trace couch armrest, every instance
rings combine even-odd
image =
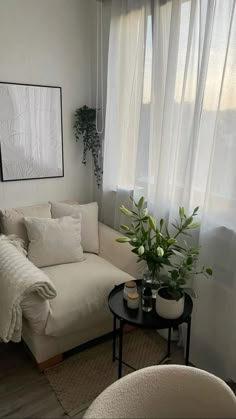
[[[43,271],[38,268],[29,261],[24,254],[20,251],[11,243],[9,239],[3,236],[0,240],[0,290],[0,337],[6,342],[12,340],[16,342],[20,341],[21,337],[22,323],[22,309],[24,309],[24,303],[28,304],[25,300],[30,294],[35,293],[43,300],[51,299],[56,297],[56,290],[52,282]],[[49,303],[45,308],[49,310]],[[37,316],[40,314],[36,312],[35,315]],[[29,309],[25,311],[29,313]]]
[[[144,270],[144,266],[143,262],[137,263],[137,256],[131,252],[131,246],[127,243],[120,243],[116,242],[116,238],[120,237],[122,234],[103,224],[99,222],[99,229],[100,251],[99,256],[105,259],[120,269],[126,272],[135,278],[141,278],[142,274]]]

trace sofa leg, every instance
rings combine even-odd
[[[42,371],[55,365],[59,363],[63,360],[63,355],[61,354],[59,354],[43,362],[37,364],[40,371]]]

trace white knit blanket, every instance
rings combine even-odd
[[[56,298],[56,290],[53,284],[47,275],[30,262],[20,248],[17,248],[15,244],[12,244],[10,240],[3,236],[0,236],[0,338],[5,342],[13,341],[18,343],[21,339],[22,325],[22,319],[21,300],[33,292],[37,292],[43,300]]]

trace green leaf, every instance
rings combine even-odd
[[[160,219],[160,230],[162,230],[164,223],[164,219]]]
[[[119,227],[122,229],[128,232],[130,232],[130,228],[126,225],[123,225],[123,224]]]
[[[137,205],[140,210],[144,204],[145,200],[144,196],[143,198],[142,196],[139,200]]]
[[[169,282],[170,278],[167,274],[160,274],[158,277],[161,283],[162,282]]]
[[[187,218],[183,225],[183,228],[186,229],[193,221],[193,217],[192,216],[188,218]]]
[[[150,214],[148,217],[149,224],[151,228],[155,231],[156,229],[156,223],[154,219]]]
[[[189,225],[188,226],[187,228],[190,229],[194,229],[200,227],[200,222],[193,222]]]
[[[170,237],[170,236],[167,226],[166,228],[166,234],[169,239]]]
[[[193,263],[193,259],[192,256],[189,256],[186,261],[187,263],[187,265],[191,265]]]
[[[184,218],[185,212],[184,207],[179,207],[179,215],[181,219]]]
[[[128,237],[132,237],[132,241],[135,235],[135,233],[131,231],[127,231],[126,234]]]
[[[141,243],[135,238],[131,238],[130,245],[131,243],[131,246],[135,247],[139,247]]]
[[[196,215],[199,209],[199,206],[198,206],[194,209],[193,214],[194,215]]]
[[[171,273],[171,277],[176,280],[178,278],[179,274],[177,270],[172,270]]]
[[[178,241],[174,238],[171,238],[167,240],[167,243],[170,245],[174,244]]]
[[[175,229],[179,230],[179,226],[174,224],[173,222],[172,225]]]
[[[187,272],[185,268],[184,267],[180,267],[179,272],[182,277],[184,277],[185,276]]]
[[[178,285],[182,286],[186,284],[186,280],[183,278],[179,278],[178,281]]]
[[[129,197],[132,202],[133,202],[136,207],[138,206],[133,197],[130,195]]]
[[[130,242],[131,240],[131,238],[125,237],[120,237],[115,240],[120,243]]]
[[[138,255],[138,248],[134,248],[130,251],[133,253]]]
[[[190,250],[193,255],[198,255],[200,250],[200,247],[194,247],[196,248],[191,248]]]
[[[212,276],[213,272],[211,268],[206,268],[206,273],[211,276]]]
[[[122,205],[120,208],[120,211],[124,214],[130,216],[134,215],[132,213],[132,212]]]

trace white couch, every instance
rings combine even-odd
[[[131,252],[128,244],[121,245],[115,241],[119,233],[99,222],[99,254],[85,253],[85,260],[81,262],[58,265],[41,268],[54,284],[57,292],[56,298],[47,302],[49,309],[45,320],[45,301],[40,301],[40,297],[35,295],[28,296],[23,305],[23,324],[22,337],[39,365],[43,368],[60,359],[60,354],[73,348],[112,331],[112,317],[107,305],[107,296],[114,285],[124,282],[138,276],[139,263],[137,265],[135,255]],[[23,216],[29,216],[47,218],[51,218],[50,204],[44,204],[14,209],[4,210],[0,220],[2,234],[16,234],[21,237],[27,242],[27,236],[23,221]],[[32,322],[32,309],[37,322]]]

